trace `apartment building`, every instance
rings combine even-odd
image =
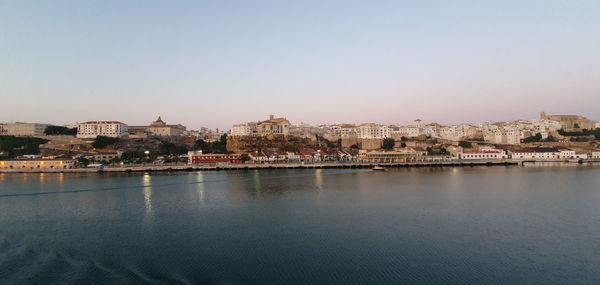
[[[124,136],[128,134],[128,125],[118,121],[90,121],[78,124],[77,138],[96,138],[97,136],[118,137]]]

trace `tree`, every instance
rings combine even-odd
[[[407,137],[403,136],[401,137],[401,141],[403,141],[404,142],[409,140]]]
[[[76,159],[80,166],[85,167],[87,167],[90,163],[89,159],[83,157],[79,157]]]
[[[104,136],[97,136],[92,144],[93,147],[96,148],[104,148],[109,145],[115,144],[118,140],[119,139],[115,138]]]
[[[386,150],[392,150],[394,148],[395,144],[395,140],[391,138],[385,138],[383,141],[382,148]]]
[[[194,146],[194,150],[200,150],[204,153],[215,153],[222,154],[227,153],[226,144],[227,146],[227,135],[224,135],[220,137],[219,141],[216,141],[209,143],[201,139],[200,139],[196,141]]]
[[[354,144],[350,146],[350,149],[356,149],[357,150],[361,148],[356,144]]]
[[[8,156],[11,157],[16,155],[31,154],[39,154],[40,150],[38,145],[44,144],[49,141],[44,139],[32,137],[1,136],[0,137],[0,152],[4,152],[8,153]]]
[[[574,129],[575,128],[579,129],[580,127],[581,126],[577,123],[575,123],[574,125]]]
[[[141,151],[125,151],[121,156],[121,160],[125,162],[135,163],[137,162],[141,162],[142,158],[144,158],[145,154]]]
[[[251,157],[246,153],[245,153],[240,156],[240,160],[242,163],[246,163],[246,162],[251,160]]]
[[[68,135],[75,136],[77,133],[77,128],[69,128],[62,126],[48,126],[44,131],[45,136],[46,135]]]
[[[208,143],[206,142],[202,139],[198,139],[194,144],[194,150],[202,150],[204,153],[208,148]]]
[[[523,139],[523,143],[539,142],[542,141],[542,137],[541,133],[537,133],[533,136],[531,136]]]
[[[406,148],[407,147],[406,143],[402,142],[401,141],[401,146],[402,148]]]
[[[180,146],[173,144],[175,143],[167,142],[162,142],[159,148],[159,154],[164,155],[181,155],[187,153],[188,149],[184,146]]]
[[[459,146],[465,148],[471,148],[472,146],[472,144],[470,142],[466,141],[459,141]]]

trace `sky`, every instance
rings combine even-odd
[[[416,118],[446,124],[538,118],[541,110],[551,114],[580,114],[600,121],[600,1],[509,0],[499,1],[430,1],[276,0],[162,1],[0,0],[0,122],[18,121],[66,124],[91,120],[118,120],[131,125],[148,124],[160,115],[168,123],[182,123],[192,130],[201,127],[228,129],[232,124],[265,119],[270,114],[288,118],[292,123],[303,122],[312,124],[372,122],[390,124],[409,124]]]

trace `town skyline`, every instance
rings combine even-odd
[[[268,119],[269,114],[278,117],[282,117],[287,119],[294,124],[298,124],[303,123],[315,126],[324,125],[347,124],[357,124],[372,123],[384,125],[412,125],[414,121],[418,119],[427,124],[434,123],[442,125],[474,125],[480,123],[496,123],[509,122],[521,120],[530,120],[539,119],[540,111],[532,111],[532,115],[528,117],[508,118],[504,120],[478,120],[472,119],[468,121],[448,120],[431,120],[424,116],[417,116],[403,121],[389,122],[373,119],[366,121],[360,121],[340,120],[329,122],[319,122],[308,119],[295,119],[278,112],[266,114],[259,114],[255,117],[244,120],[232,122],[229,124],[223,123],[218,126],[213,126],[202,124],[202,121],[192,121],[184,119],[183,121],[177,121],[168,116],[159,114],[149,117],[146,120],[138,118],[134,120],[121,120],[114,116],[100,119],[94,118],[65,122],[57,122],[50,120],[46,117],[39,120],[21,120],[15,119],[11,120],[7,120],[0,118],[0,123],[12,123],[16,122],[48,124],[61,126],[74,125],[88,121],[119,121],[129,125],[143,125],[153,121],[158,117],[169,123],[177,124],[181,124],[192,130],[197,130],[201,128],[218,129],[222,131],[229,131],[233,125],[249,122],[258,122]],[[556,112],[541,110],[543,112],[562,115],[580,115],[588,118],[595,121],[598,118],[584,113],[576,112],[571,113],[563,112]]]

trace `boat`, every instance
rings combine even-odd
[[[380,166],[374,166],[372,169],[372,171],[387,171],[387,169]]]

